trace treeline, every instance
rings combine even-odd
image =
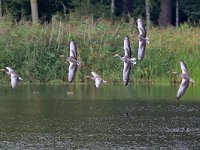
[[[177,25],[181,23],[188,22],[196,24],[199,23],[200,15],[200,0],[0,0],[1,7],[0,10],[0,15],[6,16],[11,15],[9,16],[15,17],[13,19],[18,21],[25,18],[29,20],[34,15],[35,11],[31,11],[31,8],[34,9],[34,7],[31,7],[31,4],[35,5],[39,20],[43,22],[50,21],[55,14],[59,14],[61,18],[69,19],[69,13],[75,13],[80,16],[92,16],[96,19],[102,17],[114,20],[123,18],[125,22],[131,21],[131,18],[135,19],[139,17],[146,18],[147,26],[154,25],[166,26],[171,25]]]

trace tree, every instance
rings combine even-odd
[[[180,22],[184,22],[186,21],[192,23],[199,24],[200,12],[200,4],[199,0],[181,0],[183,1],[179,1],[179,24]]]
[[[111,12],[111,18],[114,14],[115,6],[115,0],[111,0],[111,10],[110,14]]]
[[[150,0],[145,0],[146,11],[146,15],[147,29],[151,28],[150,27]]]
[[[159,26],[162,27],[166,27],[170,25],[171,25],[172,19],[172,0],[161,0],[160,8],[159,21]]]
[[[130,18],[130,5],[129,0],[123,0],[123,4],[124,16],[125,22],[129,22]]]
[[[39,18],[38,13],[38,7],[37,0],[30,0],[31,5],[31,9],[32,19],[33,23],[37,22]]]
[[[178,27],[179,23],[179,2],[180,1],[176,0],[176,27]]]
[[[4,16],[2,14],[2,0],[0,0],[0,17]]]

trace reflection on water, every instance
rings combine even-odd
[[[0,147],[4,149],[196,149],[200,148],[200,98],[197,87],[189,87],[185,95],[178,102],[176,99],[176,94],[178,86],[171,86],[129,85],[127,88],[122,85],[106,85],[97,90],[93,85],[79,85],[73,84],[71,85],[20,85],[17,89],[13,90],[8,86],[0,86]]]

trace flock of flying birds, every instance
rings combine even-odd
[[[129,38],[126,36],[124,40],[124,51],[125,53],[123,57],[117,54],[113,57],[119,57],[122,62],[124,63],[123,76],[123,81],[125,86],[127,86],[129,82],[129,78],[131,70],[132,69],[130,68],[136,64],[136,58],[131,58],[131,50]],[[70,56],[68,57],[63,56],[65,55],[60,55],[60,57],[65,59],[65,60],[69,62],[68,78],[68,82],[72,82],[75,76],[76,71],[78,66],[81,66],[81,62],[77,60],[77,47],[75,42],[71,40],[70,45]],[[148,40],[147,35],[143,20],[139,18],[138,20],[137,18],[137,25],[139,33],[138,37],[139,41],[138,54],[138,60],[141,62],[143,60],[145,53],[146,44],[149,43],[149,38]],[[179,76],[183,79],[178,90],[177,95],[177,99],[178,99],[183,96],[190,82],[195,83],[189,75],[187,67],[183,60],[181,60],[180,63],[182,74]],[[11,80],[11,84],[12,88],[16,88],[17,84],[22,78],[18,75],[16,71],[10,67],[5,67],[5,68],[0,70],[0,71],[4,72],[9,76]],[[103,80],[101,76],[94,72],[91,72],[92,76],[85,76],[95,81],[95,85],[98,89],[102,84],[106,84],[108,82],[104,80]]]

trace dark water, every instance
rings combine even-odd
[[[3,149],[91,149],[174,149],[200,149],[200,88],[190,86],[187,92],[181,100],[176,101],[176,93],[178,86],[160,85],[162,86],[138,85],[130,85],[127,87],[120,85],[106,85],[98,89],[91,85],[20,85],[16,90],[12,90],[10,86],[0,85],[0,148]]]

